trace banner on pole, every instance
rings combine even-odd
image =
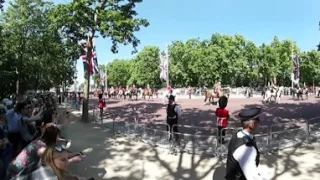
[[[165,55],[161,55],[160,53],[160,79],[162,79],[166,81],[168,81],[168,57]]]
[[[291,75],[291,79],[293,83],[297,84],[299,83],[300,75],[300,59],[297,55],[293,57],[292,58],[292,59],[294,67],[293,71]]]

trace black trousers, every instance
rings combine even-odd
[[[177,133],[179,132],[178,129],[178,127],[176,126],[173,127],[173,125],[177,125],[178,123],[178,119],[173,119],[167,118],[167,123],[169,126],[169,127],[167,126],[167,131]],[[176,134],[174,136],[177,141],[178,139],[178,135]],[[172,135],[170,133],[170,140],[172,139]]]
[[[223,137],[222,139],[221,136],[224,137],[226,134],[224,127],[220,126],[218,126],[218,142],[221,144],[225,144],[225,141]]]

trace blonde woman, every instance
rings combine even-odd
[[[43,154],[40,162],[36,164],[30,166],[26,168],[16,177],[10,180],[17,180],[38,179],[59,180],[85,180],[86,178],[79,177],[75,175],[72,175],[66,172],[68,165],[68,153],[64,147],[63,146],[55,145],[57,146],[53,146],[47,147]]]

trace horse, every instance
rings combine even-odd
[[[145,101],[146,97],[146,96],[150,97],[148,99],[149,101],[152,96],[153,98],[153,93],[151,89],[144,89],[146,90],[142,90],[142,97]]]
[[[135,97],[135,100],[138,100],[138,90],[137,89],[133,90],[134,89],[130,89],[126,92],[126,96],[125,94],[126,97],[127,95],[130,100],[134,100],[133,97]]]
[[[272,92],[270,91],[272,90],[267,89],[265,92],[263,99],[262,103],[263,101],[263,103],[270,102],[268,103],[272,102],[272,97],[273,99],[274,97],[274,101],[273,102],[277,103],[281,102],[280,101],[281,94],[284,88],[285,87],[282,86],[278,87],[278,89]]]
[[[114,90],[110,90],[108,94],[109,98],[111,99],[115,99],[117,94],[115,90],[113,89]]]
[[[205,105],[208,99],[210,104],[212,100],[214,104],[214,98],[217,98],[218,99],[224,95],[222,91],[221,93],[221,91],[217,93],[215,92],[213,91],[215,90],[206,90],[204,94],[205,96],[205,97],[204,101]]]
[[[304,100],[303,96],[305,95],[306,98],[304,99],[308,100],[308,93],[309,93],[308,89],[297,89],[296,92],[295,92],[298,99],[298,101],[301,97],[301,100]]]
[[[118,96],[117,94],[118,98],[120,98],[121,100],[121,98],[125,99],[125,91],[123,89],[119,89],[118,94]]]

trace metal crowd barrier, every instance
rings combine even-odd
[[[151,145],[167,149],[171,152],[181,151],[191,153],[198,154],[221,155],[226,155],[228,146],[231,139],[232,135],[241,129],[240,127],[230,127],[223,129],[225,131],[225,135],[220,134],[219,136],[217,127],[199,127],[187,125],[173,125],[172,130],[176,127],[179,132],[167,131],[171,127],[167,124],[140,124],[137,119],[130,121],[125,121],[121,119],[110,118],[110,124],[107,126],[104,122],[104,117],[100,116],[100,111],[96,108],[92,108],[89,112],[90,119],[94,122],[100,122],[103,127],[113,129],[114,134],[123,135],[128,138],[147,143]],[[308,120],[298,121],[294,123],[282,123],[269,126],[260,126],[255,134],[255,138],[260,151],[265,152],[293,147],[299,144],[320,142],[320,116]]]
[[[218,153],[217,152],[218,147],[217,134],[218,132],[216,128],[200,127],[184,125],[174,125],[172,126],[171,137],[171,152],[175,152],[178,150],[181,152],[185,152],[204,155],[203,154],[215,155],[214,156]],[[175,129],[178,129],[178,132],[174,132]]]
[[[320,116],[313,118],[309,120],[308,121],[308,142],[311,143],[316,142],[320,142]]]
[[[155,146],[168,149],[170,148],[170,137],[171,133],[168,131],[166,130],[170,127],[169,126],[168,124],[155,124],[158,126],[162,126],[162,128],[154,128],[142,125],[138,125],[138,126],[140,129],[139,133],[140,132],[139,136],[141,141],[144,142],[145,142],[153,146]]]

